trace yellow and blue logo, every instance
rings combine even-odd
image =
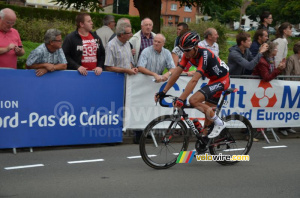
[[[195,154],[195,151],[181,151],[177,159],[176,163],[191,163],[192,160]]]

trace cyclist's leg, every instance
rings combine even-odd
[[[209,134],[209,138],[212,138],[216,136],[222,131],[225,126],[225,123],[219,118],[208,104],[210,103],[215,105],[217,104],[222,91],[224,90],[224,84],[221,82],[210,82],[205,86],[203,87],[196,93],[190,98],[190,104],[205,114],[206,117],[209,121],[209,119],[213,120],[214,124],[215,124],[213,129],[210,135]],[[207,104],[203,103],[203,101],[209,102]]]
[[[205,114],[205,118],[204,125],[203,135],[205,135],[205,137],[208,133],[208,131],[210,127],[213,122],[213,120]],[[212,103],[205,101],[205,105],[206,104],[210,107],[212,108],[217,106],[216,105]]]

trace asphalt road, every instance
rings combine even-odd
[[[300,198],[300,139],[285,139],[276,144],[273,140],[270,145],[262,141],[254,144],[250,154],[250,162],[241,162],[232,166],[222,166],[215,162],[198,162],[194,159],[191,164],[178,164],[168,170],[154,170],[146,165],[139,156],[138,145],[126,144],[111,146],[106,145],[83,147],[63,147],[36,149],[31,153],[27,150],[19,150],[17,156],[6,150],[0,150],[0,197],[26,197],[30,198],[41,197],[53,197],[57,198],[64,197],[86,198],[93,197],[210,197],[220,197],[241,198],[245,197],[296,198]],[[279,146],[282,145],[287,147],[268,149],[261,148],[267,146]],[[37,167],[25,168],[29,164]],[[85,162],[82,160],[95,160]]]

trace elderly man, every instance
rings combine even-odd
[[[30,69],[36,69],[36,74],[37,76],[41,76],[47,73],[48,72],[52,72],[58,70],[65,70],[67,67],[67,62],[63,51],[61,47],[62,43],[62,40],[61,31],[60,31],[56,29],[50,29],[45,33],[44,40],[44,44],[42,44],[32,51],[28,57],[26,63],[27,68]]]
[[[97,30],[96,31],[97,34],[101,39],[104,46],[105,48],[109,40],[114,33],[115,25],[116,25],[115,21],[114,16],[110,15],[106,15],[103,19],[103,26]]]
[[[155,78],[155,82],[162,82],[167,81],[175,67],[170,51],[169,51],[163,47],[165,43],[166,39],[165,38],[162,34],[157,34],[154,38],[153,45],[143,50],[142,54],[141,55],[137,66],[138,66],[139,71],[144,74],[153,76]],[[170,71],[162,75],[165,68],[166,68]]]
[[[135,74],[138,72],[137,68],[133,68],[133,58],[130,45],[128,41],[129,39],[132,35],[131,25],[126,22],[122,22],[117,24],[116,31],[117,36],[112,39],[108,44],[106,48],[106,54],[104,66],[105,65],[105,70],[109,71],[121,73],[126,73],[130,75]]]
[[[139,31],[135,34],[132,37],[129,41],[132,45],[135,50],[134,62],[135,64],[135,66],[138,62],[139,57],[143,50],[148,47],[152,45],[153,45],[153,39],[156,34],[152,32],[153,27],[153,23],[151,19],[147,18],[146,18],[141,21],[141,30]]]
[[[5,8],[0,11],[0,67],[17,69],[17,57],[20,56],[24,55],[25,52],[23,48],[19,33],[16,29],[12,28],[13,27],[15,23],[17,18],[15,12],[9,8]]]
[[[198,45],[199,47],[203,47],[208,49],[212,51],[216,56],[219,56],[219,47],[217,43],[216,43],[219,36],[216,29],[212,28],[208,28],[204,33],[204,40],[200,41]]]
[[[66,57],[68,63],[67,68],[71,70],[77,70],[82,75],[86,76],[88,70],[93,70],[96,75],[100,75],[103,71],[105,55],[105,51],[101,40],[97,34],[92,32],[93,27],[93,23],[91,18],[89,14],[85,13],[79,13],[76,17],[76,23],[77,29],[65,37],[62,47]]]

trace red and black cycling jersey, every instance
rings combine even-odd
[[[179,65],[179,66],[183,68],[183,69],[190,63],[196,66],[197,68],[197,72],[201,73],[201,75],[206,77],[210,79],[211,81],[215,81],[219,79],[223,79],[227,76],[228,78],[229,74],[229,69],[225,62],[223,62],[220,58],[213,54],[213,52],[208,49],[200,47],[199,46],[196,57],[194,58],[187,59],[184,54]]]

